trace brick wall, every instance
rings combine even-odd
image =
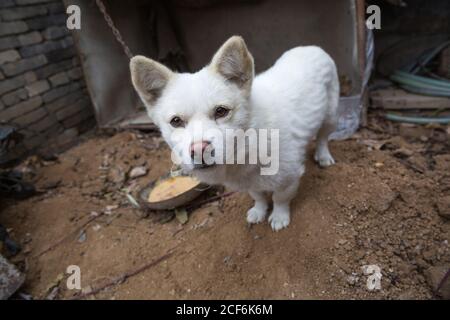
[[[82,71],[70,33],[65,26],[66,22],[65,8],[61,0],[0,0],[0,122],[15,124],[26,137],[13,151],[14,156],[22,155],[44,147],[57,149],[72,143],[80,134],[95,126],[93,111],[84,81]]]

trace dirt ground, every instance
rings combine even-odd
[[[449,240],[450,236],[450,133],[448,127],[419,127],[389,124],[373,116],[367,129],[360,131],[350,140],[331,143],[331,150],[337,161],[337,165],[321,170],[312,160],[308,160],[306,175],[302,178],[300,191],[292,206],[291,225],[286,229],[275,234],[267,223],[248,227],[244,215],[253,203],[247,195],[236,193],[190,210],[188,223],[182,224],[171,212],[143,214],[140,210],[133,208],[126,196],[127,192],[135,195],[138,189],[168,172],[171,166],[169,151],[160,138],[136,132],[124,132],[113,135],[99,134],[92,135],[79,145],[62,154],[54,161],[46,161],[34,156],[20,166],[43,193],[23,201],[1,201],[0,222],[8,228],[12,237],[22,245],[22,253],[9,259],[27,274],[27,279],[22,291],[37,299],[64,299],[78,297],[89,299],[394,299],[435,299],[432,287],[436,288],[450,264]],[[381,271],[381,289],[370,291],[366,285],[370,276],[363,273],[364,265],[377,265]],[[66,285],[68,265],[80,266],[82,291],[68,289]],[[132,179],[128,175],[135,166],[143,166],[149,171],[145,176]],[[210,191],[204,198],[225,192],[219,189]],[[446,282],[440,294],[449,289]]]

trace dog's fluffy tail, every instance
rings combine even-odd
[[[331,78],[327,85],[327,89],[328,111],[326,117],[324,120],[324,124],[332,130],[330,133],[334,131],[337,127],[338,115],[338,109],[340,93],[340,87],[338,74],[336,66],[333,60],[332,62],[332,67]]]

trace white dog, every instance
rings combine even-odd
[[[142,56],[133,57],[130,64],[133,85],[146,106],[149,116],[160,128],[164,138],[172,149],[183,159],[184,169],[190,171],[202,181],[211,184],[222,184],[231,189],[248,192],[255,201],[254,205],[247,213],[247,221],[252,224],[264,221],[269,205],[266,194],[271,193],[273,202],[273,211],[268,218],[273,230],[277,231],[288,226],[290,222],[290,203],[298,191],[299,181],[305,170],[304,165],[307,144],[317,136],[315,159],[322,167],[334,164],[334,160],[328,149],[328,137],[336,128],[339,93],[339,83],[335,64],[331,57],[320,48],[312,46],[295,48],[285,52],[271,68],[255,77],[253,59],[242,37],[234,36],[227,40],[214,56],[210,64],[196,73],[175,73],[159,63]],[[260,129],[279,129],[279,168],[274,175],[261,175],[261,164],[196,164],[194,160],[200,153],[201,160],[206,150],[221,150],[227,153],[224,143],[208,132],[223,132],[230,129],[241,129],[246,130],[251,128]],[[194,131],[200,125],[203,131],[202,135],[195,137]],[[182,132],[185,138],[180,141],[174,132]]]

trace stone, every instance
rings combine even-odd
[[[49,137],[56,137],[64,131],[64,129],[58,121],[57,123],[51,126],[43,131],[42,134]]]
[[[53,87],[55,87],[68,83],[70,80],[67,73],[65,72],[60,72],[50,77],[49,80]]]
[[[44,131],[48,129],[59,122],[55,119],[57,118],[52,114],[48,114],[47,116],[40,120],[28,126],[28,130],[29,129],[35,132],[40,132]]]
[[[75,103],[62,109],[56,113],[56,118],[60,121],[61,121],[68,118],[73,115],[81,111],[90,105],[90,101],[86,98],[83,98]]]
[[[54,113],[66,106],[69,105],[82,98],[87,95],[82,91],[80,90],[73,92],[66,95],[46,105],[46,107],[49,112],[50,113]]]
[[[22,126],[27,126],[32,123],[34,123],[42,119],[47,116],[47,111],[45,110],[46,109],[41,107],[31,112],[25,114],[15,119],[14,118],[14,122]]]
[[[109,170],[108,175],[108,181],[109,181],[119,186],[120,187],[122,186],[126,179],[126,175],[124,170],[123,169],[120,165],[113,167]]]
[[[28,130],[29,129],[35,132],[42,132],[48,129],[54,125],[58,123],[58,122],[55,116],[51,114],[47,114],[49,115],[40,120],[28,126]]]
[[[25,87],[27,91],[29,96],[32,97],[40,94],[50,89],[50,87],[49,83],[45,80],[41,80],[36,82],[35,82]]]
[[[0,65],[3,64],[16,61],[20,59],[21,58],[17,50],[9,50],[1,52],[0,53]]]
[[[80,88],[82,86],[78,83],[73,83],[55,88],[52,89],[48,91],[43,95],[43,99],[45,103],[51,102],[63,96]]]
[[[71,47],[52,51],[47,53],[46,56],[50,64],[51,63],[55,63],[71,58],[75,56],[76,52],[73,46]]]
[[[17,77],[6,79],[1,81],[0,84],[0,95],[2,95],[7,92],[11,91],[20,87],[24,86],[26,82],[24,76],[17,76]]]
[[[0,112],[0,118],[4,121],[9,121],[34,110],[40,106],[42,105],[43,101],[41,97],[37,96],[32,98],[15,105],[8,108]]]
[[[70,79],[72,79],[77,80],[81,78],[83,74],[82,69],[79,67],[77,67],[72,69],[68,71],[67,72],[67,73]]]
[[[63,71],[71,68],[72,66],[72,60],[70,59],[66,59],[68,60],[61,61],[57,63],[53,63],[40,68],[35,70],[38,79],[43,79],[47,78],[52,75],[61,71]]]
[[[66,22],[66,15],[64,14],[57,14],[55,15],[51,15],[33,18],[25,20],[26,24],[30,30],[42,30],[50,26],[55,25],[64,25]]]
[[[438,214],[443,218],[448,219],[450,219],[450,196],[446,196],[439,198],[436,202],[436,206],[438,210]]]
[[[29,46],[24,47],[20,49],[20,52],[21,56],[26,58],[39,54],[43,54],[48,52],[66,48],[74,44],[69,40],[73,38],[65,38],[65,39],[54,41],[48,41]]]
[[[143,166],[140,166],[132,168],[129,174],[130,179],[133,179],[144,176],[147,174],[147,168]]]
[[[3,0],[1,1],[0,2],[0,8],[6,8],[11,7],[15,5],[14,0]]]
[[[65,130],[57,139],[56,138],[58,145],[63,145],[67,144],[71,142],[78,137],[79,133],[77,129],[75,128]]]
[[[48,141],[46,137],[43,135],[37,135],[27,139],[25,139],[23,143],[27,150],[32,150],[41,145],[42,145]]]
[[[32,32],[24,34],[18,36],[18,40],[21,46],[26,46],[35,44],[40,43],[43,39],[41,33],[37,31],[32,31]]]
[[[396,157],[401,159],[405,159],[413,155],[414,153],[413,151],[403,147],[394,151],[393,154]]]
[[[71,128],[80,124],[80,123],[84,123],[84,121],[94,116],[93,115],[91,108],[86,103],[86,107],[80,112],[68,118],[63,121],[63,124],[65,128]]]
[[[14,265],[10,263],[0,254],[0,300],[6,300],[9,298],[21,287],[25,280],[25,275],[20,272]]]
[[[435,266],[428,268],[425,272],[425,277],[427,282],[433,291],[434,293],[437,289],[446,275],[450,271],[450,267],[448,266]],[[438,293],[443,299],[448,300],[450,299],[450,277],[449,276],[445,282],[441,284],[442,286]]]
[[[47,58],[43,55],[39,55],[31,58],[25,59],[3,65],[1,67],[5,75],[9,76],[13,76],[24,72],[27,71],[35,69],[47,63]]]
[[[18,7],[7,9],[3,9],[5,10],[0,11],[0,15],[3,21],[9,21],[20,20],[37,16],[46,15],[47,13],[47,9],[45,6],[39,5],[37,6]]]
[[[30,71],[26,72],[23,76],[25,80],[26,84],[30,84],[36,81],[37,79],[36,73],[33,71]]]
[[[51,14],[61,13],[65,12],[65,8],[63,3],[61,2],[63,1],[55,1],[57,2],[50,3],[45,6],[47,7],[49,14]]]
[[[28,27],[26,23],[22,21],[16,21],[12,22],[0,22],[0,36],[4,36],[8,35],[19,34],[27,31]]]
[[[348,276],[346,280],[347,282],[350,286],[354,286],[358,283],[359,279],[359,276],[356,274],[352,273],[352,274]]]
[[[42,34],[45,39],[49,40],[53,40],[58,39],[62,37],[67,36],[69,33],[68,29],[64,26],[51,26],[43,31]]]
[[[5,105],[10,106],[19,103],[19,102],[27,99],[28,98],[28,94],[26,90],[22,88],[19,89],[14,91],[13,91],[2,96],[2,101]]]
[[[2,51],[8,49],[14,48],[19,46],[20,44],[18,38],[15,36],[10,36],[8,37],[4,37],[0,38],[0,50]]]

